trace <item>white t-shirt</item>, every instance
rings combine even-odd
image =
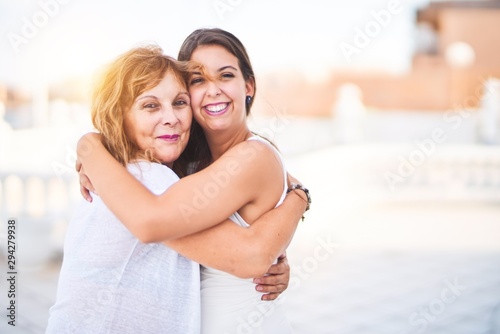
[[[93,203],[82,201],[69,225],[64,246],[64,258],[59,279],[56,303],[51,309],[46,333],[83,333],[96,334],[101,333],[140,334],[153,333],[186,334],[200,332],[200,280],[199,265],[160,243],[150,244],[143,244],[127,230],[123,224],[115,217],[98,196],[94,196]],[[175,173],[167,167],[160,164],[144,162],[128,164],[128,170],[155,194],[162,193],[179,179]]]

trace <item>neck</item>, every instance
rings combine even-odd
[[[212,156],[213,161],[217,160],[221,156],[227,151],[231,148],[240,143],[248,139],[252,134],[246,125],[235,133],[230,131],[224,132],[207,132],[205,133],[207,140]]]

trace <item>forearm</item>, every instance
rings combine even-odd
[[[224,271],[238,277],[245,278],[259,277],[264,274],[275,260],[286,248],[291,240],[296,229],[299,220],[305,208],[304,201],[291,193],[280,206],[263,215],[248,228],[243,228],[228,220],[216,226],[195,234],[175,240],[167,241],[166,245],[174,249],[183,255],[205,266]]]
[[[136,179],[107,152],[96,134],[84,136],[79,142],[77,152],[84,168],[99,195],[107,206],[134,235],[144,242],[158,242],[186,236],[215,226],[248,203],[254,200],[262,193],[263,189],[279,176],[281,169],[271,150],[248,157],[247,150],[257,150],[259,143],[242,143],[233,148],[206,169],[182,179],[174,184],[161,195],[154,195]],[[223,175],[228,181],[220,185],[217,175]],[[266,166],[267,173],[262,176],[262,169],[255,166]]]
[[[169,247],[186,257],[205,266],[220,270],[241,278],[247,278],[254,277],[255,273],[260,272],[263,260],[252,244],[253,237],[252,236],[253,232],[228,220],[221,224],[191,235],[177,239],[163,242]]]
[[[80,139],[77,148],[78,157],[96,191],[107,206],[128,229],[140,240],[146,243],[163,241],[178,238],[204,230],[218,224],[244,204],[243,200],[239,203],[233,203],[233,207],[228,206],[232,191],[228,188],[218,192],[226,197],[215,201],[210,201],[201,191],[207,183],[207,176],[200,178],[199,174],[184,178],[185,184],[180,181],[170,187],[168,191],[160,195],[153,194],[124,168],[119,162],[115,160],[100,141],[100,136],[96,134],[87,134]],[[208,180],[211,181],[212,176],[208,174]],[[206,213],[207,209],[211,210],[211,214]]]
[[[79,140],[77,147],[77,153],[80,160],[96,191],[108,207],[127,228],[142,241],[146,241],[152,228],[151,224],[148,224],[149,216],[155,211],[155,203],[158,197],[153,194],[134,177],[128,172],[126,168],[113,158],[100,141],[99,135],[94,134],[87,134]],[[175,235],[175,225],[171,223],[173,235]],[[123,194],[133,194],[133,196],[123,196]]]
[[[268,261],[265,264],[264,272],[268,269],[269,265],[280,255],[284,252],[290,243],[296,230],[298,223],[303,215],[306,207],[306,203],[301,197],[291,192],[285,199],[281,205],[274,209],[266,213],[253,223],[248,229],[252,232],[251,234],[262,253],[262,257]]]

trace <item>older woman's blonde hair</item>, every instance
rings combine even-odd
[[[136,98],[145,91],[157,86],[169,71],[185,86],[187,75],[182,64],[170,57],[163,54],[162,49],[155,45],[147,45],[132,49],[120,56],[105,69],[95,87],[92,95],[91,114],[93,125],[101,133],[103,143],[107,149],[120,163],[124,165],[135,159],[142,158],[154,161],[152,154],[146,150],[141,150],[127,133],[125,121],[127,114]]]

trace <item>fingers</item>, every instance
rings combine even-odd
[[[80,160],[79,161],[78,157],[75,163],[75,168],[77,172],[81,172],[80,171],[82,167],[82,164]]]
[[[84,156],[90,153],[92,149],[95,144],[100,142],[100,134],[94,133],[88,133],[83,136],[79,139],[77,146],[77,159],[75,163],[75,168],[79,175],[80,187],[80,192],[84,199],[92,203],[92,197],[90,192],[97,193],[90,180],[85,174],[82,162],[79,157]]]
[[[278,298],[280,294],[281,293],[270,293],[268,294],[264,294],[261,298],[261,300],[266,301],[272,301]]]
[[[286,290],[286,286],[284,284],[268,285],[267,285],[260,284],[256,286],[256,290],[262,293],[268,294],[273,293],[281,293]]]
[[[288,265],[288,262],[278,262],[278,263],[271,266],[266,274],[267,275],[280,275],[286,273]],[[270,276],[265,276],[261,278],[266,278]]]
[[[89,190],[86,188],[81,184],[80,185],[80,192],[84,199],[89,202],[92,202],[92,196],[90,194]]]
[[[266,275],[276,275],[289,274],[290,270],[290,269],[287,258],[286,259],[286,254],[282,254],[278,259],[278,262],[270,267]]]
[[[254,283],[261,285],[283,285],[287,284],[286,274],[278,274],[274,275],[270,275],[254,279]],[[272,291],[268,291],[266,292],[270,292]]]
[[[272,265],[264,276],[258,278],[254,278],[254,283],[264,285],[276,285],[278,284],[287,286],[289,281],[290,272],[290,268],[286,257],[287,256],[283,257],[279,256],[278,263]]]
[[[256,286],[256,290],[262,293],[261,300],[266,300],[270,301],[271,300],[275,300],[282,292],[286,290],[287,286],[283,285],[284,284],[272,285],[263,285],[261,284]]]
[[[95,193],[96,192],[89,178],[82,172],[80,172],[79,175],[80,180],[80,184],[86,188],[90,191]]]
[[[92,198],[90,192],[96,193],[96,192],[89,178],[85,175],[84,170],[83,168],[80,168],[79,175],[80,187],[80,191],[82,195],[87,201],[92,202]]]
[[[261,298],[262,300],[269,301],[275,300],[281,293],[287,289],[290,278],[290,269],[287,258],[285,253],[280,256],[277,263],[271,266],[265,276],[253,279],[256,285],[256,290],[260,292],[264,293]]]
[[[88,202],[92,202],[92,198],[88,189],[83,185],[82,178],[86,178],[89,179],[86,176],[81,173],[82,167],[82,163],[78,157],[75,163],[75,170],[79,173],[80,185],[80,192],[84,199],[88,201]]]
[[[254,279],[254,283],[256,283],[256,290],[265,294],[267,294],[267,297],[262,297],[263,300],[272,300],[276,299],[278,295],[287,289],[289,281],[289,275],[290,273],[288,265],[289,264],[281,263],[272,266],[273,270],[269,269],[272,271],[276,270],[277,274],[272,274],[268,275],[258,278]]]

